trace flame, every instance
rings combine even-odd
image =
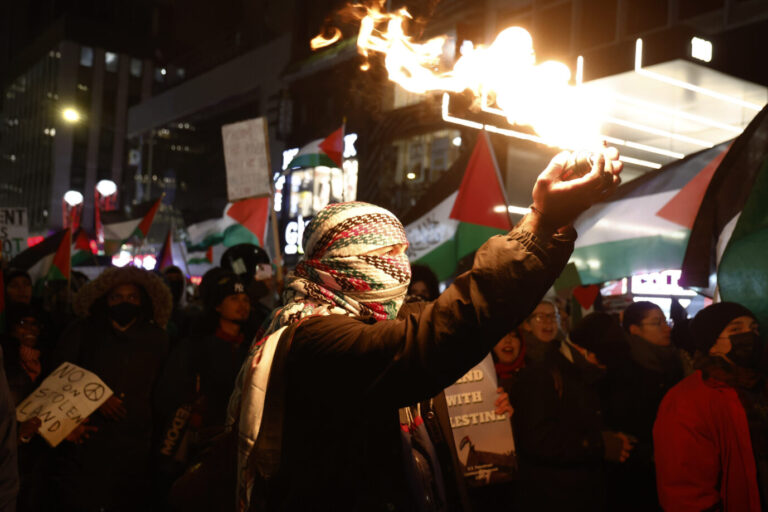
[[[538,135],[553,145],[569,149],[597,149],[601,144],[600,129],[604,102],[586,89],[570,84],[571,72],[567,65],[554,61],[537,63],[531,36],[524,28],[512,27],[503,30],[489,46],[475,46],[465,43],[461,49],[461,57],[451,66],[449,48],[455,41],[444,36],[436,37],[423,42],[416,42],[407,34],[406,25],[413,19],[405,8],[392,13],[382,12],[381,4],[367,7],[356,3],[353,7],[359,12],[360,26],[357,42],[359,53],[367,59],[372,53],[382,53],[389,79],[408,91],[419,94],[442,91],[458,93],[469,89],[484,107],[495,103],[511,124],[531,126]],[[366,59],[361,69],[368,69],[369,65]]]
[[[315,50],[332,45],[340,39],[343,33],[338,28],[334,27],[334,34],[329,38],[325,38],[323,34],[319,34],[310,41],[310,46],[312,50]]]

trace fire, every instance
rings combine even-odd
[[[310,46],[312,50],[316,50],[325,47],[329,46],[341,39],[342,33],[339,29],[334,27],[334,34],[329,38],[325,38],[323,34],[319,34],[310,41]]]
[[[567,65],[554,61],[537,63],[532,38],[527,31],[519,27],[511,27],[503,30],[489,46],[463,45],[460,58],[453,63],[448,48],[455,42],[444,36],[432,38],[424,42],[415,42],[407,32],[407,24],[413,19],[405,8],[392,13],[382,12],[381,4],[368,7],[357,4],[352,7],[359,12],[360,26],[357,43],[359,53],[367,58],[374,52],[384,54],[384,64],[390,79],[405,90],[420,94],[441,91],[455,92],[471,91],[482,108],[496,104],[511,124],[531,126],[538,135],[553,145],[569,149],[595,149],[600,147],[601,101],[581,87],[570,85],[571,73]],[[363,65],[364,70],[369,68],[367,60]]]

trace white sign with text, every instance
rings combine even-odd
[[[0,207],[0,242],[2,245],[2,255],[4,259],[11,259],[27,248],[27,239],[29,235],[28,226],[29,228],[28,212],[26,208],[8,207]]]
[[[46,378],[35,391],[19,404],[16,409],[17,421],[22,422],[38,417],[43,422],[38,432],[52,446],[56,446],[113,394],[112,390],[95,374],[74,364],[64,362]]]
[[[272,194],[267,121],[263,117],[222,126],[223,145],[226,169],[228,198],[230,202],[252,197],[267,196]]]

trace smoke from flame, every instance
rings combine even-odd
[[[406,8],[390,13],[381,11],[381,5],[365,6],[354,4],[350,10],[358,13],[360,24],[357,43],[359,53],[366,58],[373,53],[382,53],[389,78],[405,90],[420,94],[441,91],[458,93],[469,89],[478,100],[487,98],[488,105],[495,103],[504,113],[511,124],[531,126],[537,134],[553,145],[571,149],[592,149],[600,146],[601,101],[582,88],[570,84],[571,73],[568,67],[557,61],[536,62],[533,41],[529,33],[520,27],[511,27],[503,30],[489,46],[462,45],[460,58],[453,63],[450,48],[456,42],[444,36],[432,38],[424,42],[416,42],[407,33],[407,25],[412,19]],[[367,59],[362,68],[369,69]]]

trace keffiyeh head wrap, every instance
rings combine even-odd
[[[276,311],[267,333],[307,316],[322,314],[345,314],[366,319],[383,320],[395,318],[405,296],[410,280],[410,266],[406,255],[390,256],[366,255],[372,251],[399,244],[407,244],[405,231],[400,221],[390,212],[382,208],[362,202],[349,202],[328,205],[305,228],[303,242],[305,257],[288,277],[283,295],[284,307]]]

